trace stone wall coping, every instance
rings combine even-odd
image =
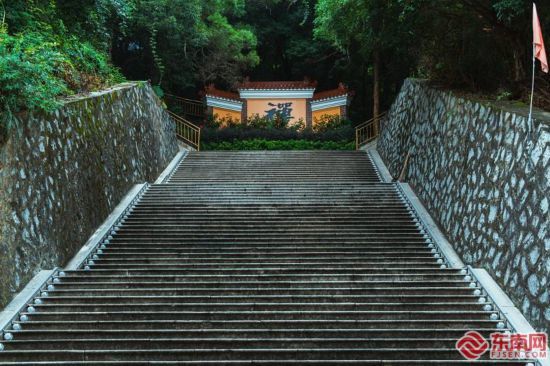
[[[157,179],[154,183],[155,184],[161,184],[166,183],[166,181],[170,178],[173,173],[178,167],[183,160],[187,155],[189,151],[184,149],[182,149],[172,160],[162,173],[161,173]]]
[[[370,156],[372,161],[376,167],[378,171],[383,182],[388,183],[392,182],[393,178],[390,173],[383,161],[378,152],[375,148],[374,148],[366,150],[369,156]]]
[[[140,194],[147,184],[136,184],[126,195],[106,219],[93,234],[79,251],[69,262],[65,268],[65,270],[75,270],[87,259],[113,227],[121,218],[125,213],[129,206],[133,203],[135,198]]]
[[[435,243],[439,248],[449,263],[452,268],[463,269],[465,265],[460,258],[428,212],[408,183],[398,183],[402,189],[403,192],[413,207],[428,232],[433,238]],[[369,148],[368,153],[381,176],[381,179],[386,183],[390,183],[393,179],[377,150]]]
[[[485,269],[477,268],[473,268],[469,265],[469,270],[495,304],[514,330],[519,333],[535,333],[535,330],[519,310],[515,306],[511,300]],[[550,358],[541,359],[543,358],[537,360],[540,366],[550,366]]]
[[[408,183],[398,183],[407,198],[423,224],[426,230],[431,236],[437,246],[452,268],[461,269],[466,267],[445,236],[414,192]]]
[[[74,103],[95,98],[109,94],[113,92],[132,88],[141,86],[148,85],[148,82],[144,81],[130,81],[128,82],[120,83],[99,91],[96,91],[83,94],[78,94],[60,99],[64,105],[68,105]]]
[[[461,95],[455,91],[448,89],[438,83],[426,79],[408,78],[407,80],[416,84],[421,84],[425,86],[441,92],[450,94],[455,98],[462,101],[466,101],[479,104],[486,107],[514,114],[528,119],[529,113],[529,107],[525,105],[521,104],[516,101],[500,101],[484,99],[479,99],[471,98],[467,96]],[[544,124],[550,126],[550,112],[536,107],[533,110],[533,119],[535,123]]]
[[[70,96],[64,97],[57,100],[62,104],[54,111],[50,113],[58,116],[59,110],[77,103],[84,101],[90,100],[106,95],[110,94],[117,91],[128,90],[133,88],[142,86],[149,85],[149,83],[145,81],[130,81],[128,82],[120,83],[104,89],[97,91],[87,93],[77,94]],[[37,114],[42,114],[45,112],[37,111],[24,111],[17,113],[18,118],[22,119]],[[47,112],[46,115],[50,115]],[[159,100],[158,96],[156,99]]]
[[[30,303],[36,294],[55,273],[58,269],[54,269],[50,270],[43,270],[36,274],[32,279],[13,299],[4,309],[0,314],[0,334],[7,328],[26,304]]]

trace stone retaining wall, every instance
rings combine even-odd
[[[0,279],[0,308],[40,270],[64,265],[78,250],[134,184],[154,181],[178,151],[173,124],[160,105],[148,83],[133,83],[119,86],[104,92],[66,102],[64,106],[51,115],[31,115],[20,118],[22,133],[12,133],[4,146],[0,147]]]
[[[394,177],[398,176],[408,151],[412,157],[405,177],[466,263],[483,268],[490,272],[536,329],[550,331],[550,222],[549,218],[550,180],[550,114],[537,113],[533,128],[529,129],[526,109],[491,105],[462,98],[430,86],[427,82],[409,79],[405,83],[390,112],[377,147],[380,154]]]

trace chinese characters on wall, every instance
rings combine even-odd
[[[288,121],[294,118],[292,115],[293,108],[292,107],[293,102],[280,103],[276,103],[268,102],[268,107],[273,107],[265,111],[266,117],[270,120],[274,120],[277,115],[283,120]]]

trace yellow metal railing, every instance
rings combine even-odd
[[[364,145],[375,140],[379,136],[380,132],[380,123],[382,119],[386,116],[386,112],[385,112],[361,124],[356,127],[356,149],[360,149]]]
[[[204,112],[205,106],[201,101],[189,99],[169,94],[165,94],[164,98],[170,108],[171,107],[183,116],[202,117],[204,116]]]
[[[168,111],[167,112],[174,121],[176,128],[176,133],[177,137],[185,143],[199,151],[200,147],[201,129],[197,126],[172,112]]]

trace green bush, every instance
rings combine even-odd
[[[62,72],[65,58],[59,50],[56,43],[47,39],[41,34],[32,32],[13,36],[4,33],[0,33],[0,102],[4,119],[12,113],[18,112],[23,109],[35,109],[52,110],[57,106],[56,97],[68,93],[68,88],[65,82],[57,76]],[[10,122],[8,118],[4,123]]]
[[[97,46],[105,42],[99,42],[96,36],[80,27],[72,18],[67,22],[62,18],[69,13],[58,10],[58,2],[48,0],[14,1],[6,3],[0,0],[0,136],[10,128],[15,127],[14,113],[36,110],[49,112],[60,106],[60,97],[97,90],[125,80],[119,71],[111,65],[106,48]],[[101,9],[74,2],[74,14],[91,26],[97,22],[89,17]],[[68,2],[63,2],[62,9],[67,11]]]
[[[287,128],[276,129],[243,127],[229,128],[214,128],[204,127],[201,131],[201,137],[204,142],[209,143],[217,143],[226,141],[262,139],[267,140],[297,140],[320,141],[350,141],[354,139],[355,131],[353,127],[348,125],[337,128],[326,130],[322,132],[316,132],[310,129],[305,129],[298,131],[293,129]]]
[[[96,90],[123,80],[119,72],[110,65],[104,54],[98,51],[90,44],[69,36],[62,37],[42,32],[27,32],[11,35],[4,31],[0,35],[0,109],[2,113],[0,124],[9,129],[14,123],[13,114],[25,110],[36,110],[51,111],[59,106],[59,97],[84,92]]]
[[[323,115],[316,120],[313,126],[314,132],[324,132],[337,129],[348,126],[352,126],[352,122],[346,119],[342,119],[339,115]]]
[[[217,142],[203,143],[201,148],[204,150],[355,150],[355,144],[351,141],[321,141],[299,140],[277,140],[253,139],[251,140],[238,140]]]

